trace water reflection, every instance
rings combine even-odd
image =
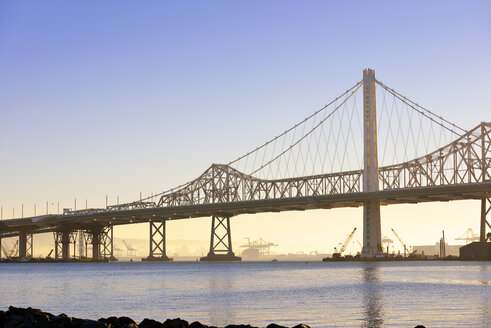
[[[237,300],[233,300],[234,290],[234,283],[233,278],[228,274],[222,274],[209,275],[208,288],[207,293],[214,296],[207,298],[208,306],[207,304],[208,310],[207,309],[208,317],[207,319],[210,324],[219,326],[221,324],[225,322],[236,322],[236,314],[233,306]]]
[[[364,321],[361,327],[379,328],[383,323],[383,297],[381,288],[381,284],[379,276],[379,267],[367,267],[362,269],[363,295]]]

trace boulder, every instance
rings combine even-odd
[[[272,324],[269,325],[265,328],[286,328],[288,327],[284,326],[272,323]]]
[[[196,321],[192,323],[187,327],[190,328],[205,328],[209,327],[197,321]]]
[[[249,325],[238,324],[240,325],[228,325],[224,328],[256,328],[252,326],[248,324]]]
[[[7,312],[4,319],[4,323],[3,327],[8,328],[12,328],[21,326],[26,324],[24,324],[22,323],[23,319],[23,316],[16,314],[10,314]]]
[[[179,318],[175,318],[177,319],[168,319],[163,323],[163,327],[166,328],[186,328],[189,326],[188,322]]]
[[[132,319],[128,317],[123,316],[118,318],[120,323],[121,327],[128,328],[138,328],[138,325]]]
[[[303,324],[299,324],[293,327],[291,328],[311,328],[307,325]]]
[[[73,324],[73,320],[72,318],[67,316],[67,315],[63,313],[61,314],[53,317],[51,321],[51,326],[54,328],[60,328],[77,327],[75,326],[77,325]]]
[[[138,326],[140,328],[163,328],[164,326],[162,323],[152,319],[145,318]]]
[[[112,316],[111,317],[98,319],[100,320],[97,321],[104,324],[108,327],[115,328],[137,328],[138,326],[131,318],[123,316],[118,318],[119,317]]]
[[[103,323],[98,321],[87,319],[77,319],[73,318],[73,321],[76,325],[76,327],[89,328],[105,328],[109,326],[105,323]]]

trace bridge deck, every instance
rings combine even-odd
[[[171,207],[160,207],[130,210],[100,212],[89,214],[49,215],[20,219],[13,219],[0,221],[0,231],[3,237],[15,236],[19,230],[30,230],[34,233],[48,232],[61,225],[66,225],[73,229],[85,229],[94,224],[109,225],[118,225],[139,223],[151,220],[172,220],[214,216],[234,216],[242,214],[289,211],[296,210],[324,209],[362,206],[364,201],[373,200],[379,200],[382,205],[401,204],[442,201],[451,201],[469,199],[479,199],[491,197],[491,181],[489,182],[400,189],[394,190],[385,190],[374,192],[361,192],[327,195],[271,199],[192,205],[187,205]]]

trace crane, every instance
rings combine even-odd
[[[408,249],[406,245],[401,239],[392,227],[391,229],[392,231],[396,237],[402,245],[404,248],[404,257],[406,257],[406,253],[407,249]]]
[[[123,241],[123,242],[125,246],[127,249],[127,256],[129,257],[136,256],[137,249],[134,248],[124,240]]]
[[[114,245],[114,252],[117,257],[120,256],[122,256],[123,251],[124,250],[117,245]]]
[[[355,227],[351,233],[348,236],[345,241],[342,245],[339,251],[332,254],[332,257],[335,258],[340,258],[342,254],[346,249],[347,246],[351,240],[357,228]]]
[[[467,229],[466,233],[461,236],[457,238],[454,239],[457,240],[464,240],[466,241],[466,245],[470,243],[470,242],[479,241],[479,235],[474,233],[472,229],[470,228],[468,229]]]
[[[266,241],[261,238],[258,240],[250,241],[250,238],[245,238],[243,239],[247,239],[248,243],[240,246],[249,249],[256,249],[259,251],[259,255],[269,255],[270,253],[270,247],[274,246],[278,246],[278,245],[271,242]]]

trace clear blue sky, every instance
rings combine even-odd
[[[363,67],[375,68],[379,79],[439,114],[468,128],[491,119],[491,1],[205,1],[2,1],[0,5],[0,155],[0,205],[4,206],[4,218],[10,216],[14,205],[20,214],[20,204],[25,203],[27,215],[32,215],[34,202],[43,208],[46,200],[72,208],[75,196],[82,205],[89,198],[89,206],[103,206],[106,193],[114,203],[117,194],[123,202],[137,199],[140,191],[146,194],[161,191],[194,178],[213,162],[225,163],[280,132],[350,87],[361,78]],[[478,207],[473,205],[465,209],[477,212],[471,226],[477,226]],[[455,227],[458,232],[471,224]]]

